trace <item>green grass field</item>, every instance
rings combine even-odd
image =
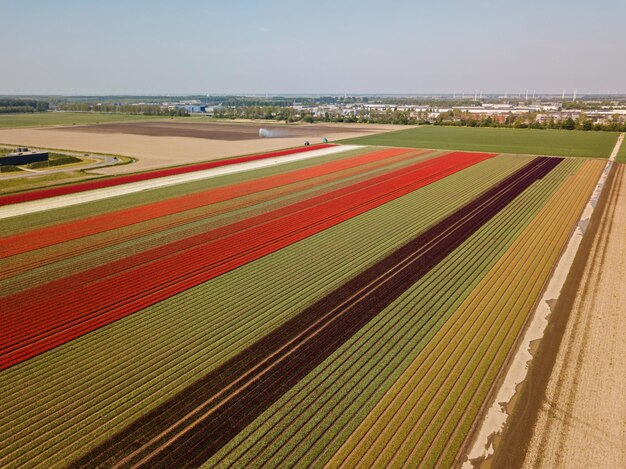
[[[2,180],[0,177],[0,195],[2,195],[23,190],[28,190],[34,188],[41,188],[62,183],[75,182],[74,180],[87,177],[86,175],[78,171],[69,171],[65,172],[53,173],[24,178],[6,179]]]
[[[617,156],[616,161],[622,163],[626,163],[626,142],[625,140],[622,144],[620,151]]]
[[[618,137],[618,133],[608,132],[594,132],[551,130],[483,128],[426,126],[416,128],[345,140],[340,143],[454,150],[540,155],[591,157],[608,158]]]
[[[46,112],[44,113],[8,114],[0,115],[0,128],[37,127],[59,125],[63,125],[67,126],[71,125],[90,124],[141,120],[158,119],[158,116],[129,115],[125,114],[84,113],[62,112]]]

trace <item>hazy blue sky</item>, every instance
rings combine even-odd
[[[0,0],[0,93],[274,93],[281,92],[336,93],[405,93],[466,91],[523,92],[527,89],[545,92],[578,89],[580,93],[626,92],[626,0],[531,0],[511,2],[507,0],[374,1],[362,0],[256,1],[130,0],[76,1],[65,0]]]

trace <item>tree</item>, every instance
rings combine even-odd
[[[570,130],[574,130],[576,126],[576,122],[570,117],[569,117],[563,121],[561,126],[563,129]]]
[[[590,131],[593,130],[593,122],[589,119],[585,119],[582,123],[582,127],[581,125],[582,130],[586,131]]]

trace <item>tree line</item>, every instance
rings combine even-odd
[[[184,109],[171,109],[155,104],[133,104],[111,103],[68,102],[63,102],[56,105],[57,110],[61,111],[82,112],[92,112],[115,113],[138,115],[171,116],[186,116],[190,114]]]
[[[47,111],[49,108],[49,104],[47,101],[43,101],[31,99],[13,98],[0,98],[0,114],[21,113],[30,113]]]

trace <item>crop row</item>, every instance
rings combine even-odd
[[[184,222],[174,215],[46,248],[12,257],[10,262],[5,261],[4,276],[9,270],[13,275],[0,281],[0,296],[16,292],[123,258],[161,245],[170,243],[279,208],[378,176],[434,156],[430,153],[422,155],[418,152],[411,156],[403,156],[369,164],[355,169],[340,172],[337,176],[331,175],[273,190],[248,196],[183,213]],[[100,244],[99,250],[92,250],[92,244]]]
[[[260,179],[256,182],[247,182],[190,195],[108,213],[27,232],[0,239],[5,245],[3,255],[14,256],[0,264],[0,277],[14,276],[24,271],[66,258],[95,250],[197,221],[206,220],[224,213],[231,213],[243,208],[278,199],[282,196],[303,192],[307,189],[319,186],[327,182],[340,181],[357,174],[367,173],[395,162],[413,159],[424,152],[401,152],[401,157],[393,158],[393,153],[383,151],[329,163],[314,167]],[[340,170],[339,165],[346,167]],[[18,257],[19,253],[27,254]]]
[[[213,464],[311,464],[317,456],[329,458],[338,441],[347,436],[359,418],[375,402],[416,352],[445,320],[446,315],[467,295],[476,281],[510,243],[511,239],[533,216],[546,199],[544,192],[552,190],[554,185],[559,183],[564,171],[559,167],[560,174],[552,174],[515,201],[491,222],[411,289],[404,299],[386,310],[346,347],[331,357],[261,418],[243,432],[221,453],[209,462]],[[484,244],[489,239],[489,249]]]
[[[184,241],[182,248],[176,247],[179,249],[184,249],[187,247],[196,245],[198,240],[196,239],[189,239]],[[88,272],[95,275],[90,278],[85,279],[86,283],[98,279],[98,272]],[[164,255],[169,255],[172,251],[169,246],[164,249],[154,250],[160,252],[164,252]],[[141,255],[143,258],[143,262],[147,262],[154,259],[154,256],[150,258],[146,259],[146,254],[154,254],[154,251],[149,253],[144,253]],[[24,303],[25,297],[21,297],[15,303],[18,307],[22,307]],[[111,266],[105,266],[105,274],[109,275],[113,272]],[[126,261],[133,266],[138,264],[137,259],[134,258]],[[46,295],[45,302],[49,305],[51,295]],[[311,201],[307,201],[303,203],[304,206],[311,205]],[[74,287],[78,284],[74,282],[66,282]],[[221,235],[228,234],[223,232],[216,236],[212,236],[215,238]],[[26,297],[34,297],[28,291]],[[124,266],[120,266],[118,270],[123,270]],[[11,305],[11,301],[6,301],[7,305]],[[244,223],[244,228],[248,223],[248,221]],[[54,289],[52,290],[56,292],[60,290]],[[285,213],[280,213],[279,217]],[[265,222],[264,218],[261,222]],[[212,239],[210,235],[208,239]],[[233,228],[231,225],[229,229]],[[292,207],[287,208],[291,209]]]
[[[251,180],[272,175],[279,174],[361,154],[371,151],[367,146],[356,149],[310,158],[288,162],[278,165],[273,165],[268,167],[218,176],[214,178],[204,179],[156,188],[149,190],[116,196],[87,203],[62,207],[43,212],[31,213],[13,217],[3,220],[3,235],[10,235],[33,230],[39,228],[116,210],[122,207],[128,208],[170,198],[177,197],[188,194],[203,192],[209,189]]]
[[[34,230],[16,235],[0,238],[0,257],[7,257],[76,239],[159,218],[222,202],[239,197],[324,175],[370,162],[410,152],[400,149],[388,149],[371,153],[358,157],[341,160],[302,170],[223,187],[134,207],[119,210]]]
[[[168,466],[181,461],[202,462],[241,430],[258,415],[374,317],[406,289],[436,265],[482,225],[534,182],[549,173],[561,161],[553,158],[538,158],[505,180],[358,275],[255,343],[245,351],[198,381],[181,393],[84,458],[97,464],[116,462],[123,456],[122,463],[162,464]],[[136,442],[139,437],[148,442],[138,448]]]
[[[223,224],[214,219],[207,220],[209,224],[202,225],[201,236],[191,237],[187,237],[182,236],[178,239],[179,243],[170,243],[165,246],[163,242],[159,243],[159,249],[142,254],[144,259],[147,254],[152,254],[152,260],[157,253],[162,253],[162,255],[170,255],[187,247],[196,245],[200,242],[204,242],[231,234],[253,225],[258,221],[260,223],[265,222],[273,218],[277,218],[308,205],[314,206],[317,202],[327,200],[327,197],[319,197],[312,198],[305,193],[306,201],[297,205],[292,204],[279,211],[274,210],[270,213],[265,213],[271,205],[266,204],[261,207],[263,213],[262,217],[251,218],[249,217],[237,224],[232,223],[233,219],[232,214],[228,214],[228,219],[231,223],[229,226],[225,227],[218,231],[214,230],[207,232],[207,227]],[[328,197],[338,197],[362,187],[363,183],[359,186],[354,184],[354,177],[347,180],[349,187],[341,184],[335,186],[331,185],[327,187],[331,189],[343,188],[342,191],[333,190]],[[134,266],[138,265],[140,258],[132,257],[124,261]],[[111,268],[107,266],[107,274],[111,274]],[[380,179],[394,176],[395,175],[387,176],[383,175]],[[72,246],[73,252],[76,252],[76,246]],[[122,246],[126,253],[126,246],[122,245]],[[365,181],[365,178],[358,181]],[[293,202],[293,197],[289,201]],[[368,177],[368,180],[374,180]],[[160,241],[164,240],[162,237]]]
[[[492,156],[483,154],[459,154],[452,153],[315,198],[306,200],[278,210],[152,250],[63,279],[3,298],[5,313],[1,321],[7,326],[0,338],[0,370],[12,365],[182,291],[385,203]]]
[[[467,436],[471,426],[478,416],[479,409],[487,397],[503,367],[506,359],[514,345],[522,329],[547,283],[554,268],[587,202],[604,167],[604,162],[596,162],[586,161],[579,174],[557,196],[564,204],[562,211],[554,210],[549,213],[541,214],[541,219],[536,222],[540,225],[539,232],[543,234],[548,226],[555,225],[551,242],[547,248],[547,241],[537,245],[544,249],[543,259],[533,258],[534,264],[527,271],[526,276],[520,279],[520,284],[527,283],[523,291],[518,284],[515,288],[515,281],[509,284],[509,289],[505,294],[514,291],[511,295],[517,294],[517,302],[511,311],[515,318],[497,354],[482,360],[489,364],[487,371],[475,384],[474,393],[471,398],[459,403],[448,416],[446,422],[445,434],[450,435],[448,444],[444,447],[432,445],[425,457],[431,460],[435,459],[453,461]],[[526,264],[533,254],[537,255],[537,251],[527,252]],[[568,216],[567,221],[554,222],[561,216]],[[489,306],[492,312],[502,312],[497,307]],[[496,329],[497,333],[502,335],[502,331]],[[444,434],[442,430],[440,436]]]
[[[209,169],[221,166],[252,161],[293,154],[330,147],[333,144],[321,144],[312,146],[303,147],[260,154],[221,160],[166,169],[133,174],[57,187],[4,196],[0,197],[0,206],[48,198],[56,196],[69,194],[135,182]]]
[[[21,392],[18,401],[7,398],[5,410],[15,416],[10,426],[2,425],[3,434],[11,443],[17,457],[44,459],[60,452],[67,456],[103,439],[102,428],[123,428],[128,422],[174,393],[197,376],[239,350],[256,337],[280,323],[315,299],[382,255],[459,204],[469,199],[528,160],[500,157],[483,163],[351,220],[213,281],[185,292],[133,316],[2,373],[0,377],[9,389],[37,389],[39,392]],[[71,387],[54,372],[64,368],[73,378]],[[43,408],[37,398],[44,391],[50,399]],[[234,299],[231,291],[236,291],[240,294]],[[229,315],[221,314],[226,307]],[[141,337],[152,337],[149,342]]]
[[[333,459],[332,465],[349,467],[374,464],[402,465],[408,462],[430,467],[436,465],[451,466],[514,341],[535,303],[590,194],[603,166],[602,162],[585,162],[579,171],[562,185],[514,243],[435,336],[430,341]]]
[[[281,409],[292,408],[296,412],[300,413],[300,421],[306,418],[305,414],[307,409],[306,405],[307,401],[313,402],[317,405],[319,401],[333,401],[337,402],[337,393],[340,394],[353,383],[359,383],[357,386],[372,379],[366,376],[342,375],[336,371],[331,374],[324,377],[316,381],[317,386],[307,380],[302,386],[308,393],[319,392],[318,387],[326,387],[332,389],[326,392],[325,397],[323,394],[318,397],[313,397],[305,398],[304,402],[291,395],[275,407],[279,410],[275,411],[280,414]],[[293,431],[297,437],[302,439],[307,442],[314,441],[320,441],[317,439],[329,434],[326,431],[312,435],[304,431],[290,419],[274,416],[274,420],[283,428],[286,433]],[[464,262],[470,265],[474,268],[479,265],[492,254],[492,249],[486,250],[480,245],[472,247],[469,251]],[[378,367],[380,372],[386,373],[388,369],[388,362],[393,355],[392,353],[393,349],[386,348],[384,352],[375,360],[371,357],[364,361],[361,361],[358,366],[353,367],[359,372],[364,368],[371,368],[371,363],[382,362],[384,364]],[[393,330],[389,331],[381,337],[377,336],[376,341],[386,347],[393,347],[388,344],[396,344],[398,340],[405,340],[400,337],[407,329],[407,323],[403,321],[402,325]],[[435,289],[439,289],[440,292],[445,292],[446,295],[453,294],[467,288],[467,284],[471,279],[464,278],[455,284],[444,284],[440,281],[436,281]],[[353,409],[340,408],[339,410],[327,417],[325,413],[319,412],[327,422],[332,422],[345,417],[354,415]],[[245,433],[238,439],[241,444],[245,439],[246,445],[250,442],[256,442],[260,434],[256,433],[251,438],[249,433]],[[485,241],[489,238],[493,242],[497,241],[498,233],[491,230],[487,233],[483,233],[482,236]],[[350,398],[344,399],[351,403],[357,402],[367,401],[367,398],[360,399],[358,394],[356,395],[352,394]],[[343,362],[337,357],[333,357],[333,359],[328,361],[328,367],[341,367],[337,363]],[[267,446],[266,452],[281,447],[274,439],[273,442]],[[509,215],[513,214],[516,216],[523,212],[518,205]],[[439,308],[447,309],[446,305],[439,304],[433,307],[435,312],[441,309]],[[410,340],[408,342],[409,350],[418,344]],[[271,436],[266,437],[262,432],[261,437],[266,444]],[[453,273],[446,273],[444,278],[447,279],[453,277]],[[405,316],[412,318],[413,315],[405,311]],[[470,256],[477,252],[481,254],[473,258]],[[260,442],[255,449],[262,448],[262,444]],[[237,462],[244,463],[249,460],[245,459]],[[267,432],[267,422],[263,426]],[[459,266],[455,264],[454,267],[458,270]],[[377,371],[374,379],[379,376]],[[467,261],[467,257],[472,258]],[[263,461],[268,462],[264,459],[260,459]],[[528,221],[528,215],[525,220]],[[423,295],[420,301],[424,299]],[[414,309],[409,312],[413,313]],[[345,386],[341,384],[345,382]],[[336,387],[334,383],[338,383]],[[302,411],[303,407],[306,410]]]

